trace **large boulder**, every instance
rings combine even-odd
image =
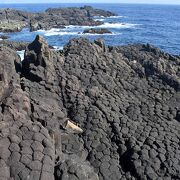
[[[53,79],[55,75],[54,72],[55,72],[53,63],[53,59],[56,58],[57,58],[57,56],[54,51],[50,50],[48,45],[46,41],[45,41],[43,37],[38,35],[34,41],[30,44],[28,46],[26,49],[23,63],[22,63],[24,75],[29,76],[29,78],[36,78],[33,80],[38,81],[46,80],[48,82],[53,82]]]

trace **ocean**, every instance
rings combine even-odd
[[[7,34],[10,36],[10,40],[19,41],[27,41],[31,42],[35,37],[38,34],[44,35],[49,44],[57,48],[57,49],[61,49],[71,38],[78,37],[85,37],[94,40],[98,38],[104,38],[107,45],[115,46],[116,45],[121,45],[143,43],[149,43],[154,45],[158,47],[166,52],[173,54],[180,55],[180,6],[170,5],[155,5],[133,4],[87,4],[97,8],[108,10],[116,13],[119,15],[116,17],[111,17],[107,18],[101,17],[96,17],[94,18],[104,22],[104,25],[99,26],[96,28],[107,28],[113,32],[109,35],[91,35],[93,34],[84,35],[82,34],[83,30],[90,27],[84,26],[68,26],[64,29],[52,29],[47,31],[41,30],[34,32],[29,32],[29,29],[25,28],[20,32]],[[84,4],[0,4],[0,8],[14,8],[31,12],[42,12],[48,8],[52,7],[78,7],[86,5]]]

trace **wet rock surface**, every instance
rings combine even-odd
[[[41,36],[37,36],[35,40],[26,47],[25,58],[22,63],[14,51],[6,47],[0,47],[0,147],[0,179],[35,179],[48,180],[53,179],[57,180],[74,179],[100,180],[141,179],[179,179],[180,169],[180,136],[179,132],[180,126],[180,91],[180,61],[179,57],[165,53],[150,45],[134,45],[115,47],[107,47],[102,39],[91,42],[84,38],[72,39],[64,48],[63,53],[58,53],[50,49],[47,43]],[[77,132],[78,127],[84,131]]]
[[[95,29],[97,28],[90,28],[92,29],[87,29],[82,32],[85,34],[89,33],[92,34],[111,34],[113,33],[109,30],[105,28]]]

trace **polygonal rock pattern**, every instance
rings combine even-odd
[[[39,123],[33,123],[29,121],[25,123],[21,122],[14,122],[10,124],[7,123],[7,127],[3,131],[7,131],[9,135],[5,136],[1,133],[0,144],[0,164],[1,162],[0,171],[0,179],[7,179],[11,178],[18,179],[26,179],[35,180],[33,179],[42,180],[46,179],[48,180],[54,178],[53,174],[54,170],[54,158],[55,160],[54,147],[52,141],[49,135],[47,130]]]
[[[180,58],[163,52],[151,45],[133,45],[118,47],[107,47],[101,39],[91,42],[84,38],[72,39],[64,48],[63,53],[56,53],[50,50],[47,44],[41,37],[37,37],[35,41],[28,47],[25,59],[30,61],[22,63],[21,78],[15,76],[15,81],[11,76],[12,83],[7,84],[12,90],[4,94],[0,105],[1,135],[0,145],[2,146],[0,164],[2,177],[22,179],[28,176],[33,178],[65,180],[66,179],[98,179],[102,180],[139,179],[179,179],[180,169],[180,121],[179,116],[180,108],[180,77],[179,70]],[[64,122],[68,118],[83,130],[83,134],[77,134],[64,128]],[[37,47],[41,49],[36,53]],[[23,68],[30,70],[25,72]],[[13,139],[9,138],[14,135]]]
[[[99,180],[98,176],[94,171],[93,169],[87,161],[84,161],[77,156],[75,155],[70,155],[68,156],[64,156],[64,157],[61,161],[61,162],[57,167],[56,165],[55,172],[55,179],[71,179],[76,180],[80,179],[87,180]]]
[[[87,158],[98,174],[100,179],[150,179],[165,178],[178,179],[180,171],[180,159],[178,156],[180,150],[179,141],[180,138],[179,131],[180,124],[177,120],[177,115],[180,104],[180,98],[179,89],[180,85],[178,69],[178,65],[180,61],[177,57],[164,53],[149,45],[139,45],[133,46],[108,48],[104,46],[103,41],[99,40],[95,42],[95,44],[83,39],[73,39],[65,48],[65,61],[64,70],[68,73],[66,81],[62,82],[63,95],[65,106],[71,108],[70,116],[85,129],[82,138],[84,142],[84,146],[89,152]]]

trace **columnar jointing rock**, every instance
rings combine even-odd
[[[63,55],[49,49],[45,40],[38,35],[35,40],[26,49],[24,62],[22,64],[13,51],[4,47],[0,47],[0,106],[0,179],[7,179],[11,178],[18,179],[55,179],[59,180],[72,179],[102,180],[139,179],[179,179],[180,169],[180,136],[179,132],[180,126],[180,109],[180,79],[179,69],[180,61],[179,57],[167,54],[150,45],[137,45],[117,47],[107,47],[101,39],[91,42],[84,38],[73,39],[64,47]]]

